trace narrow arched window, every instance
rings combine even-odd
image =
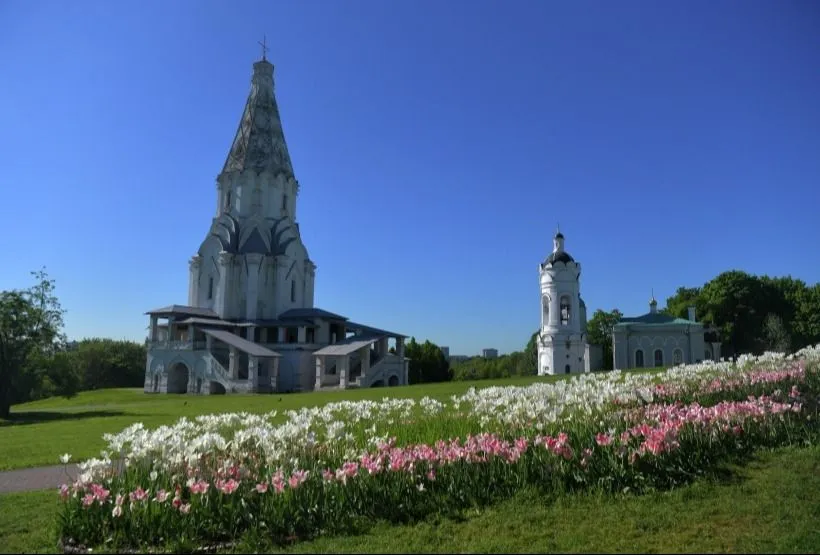
[[[231,205],[231,199],[232,201],[231,195],[231,191],[228,191],[225,198],[225,204],[224,209],[229,209]]]
[[[291,280],[291,302],[295,302],[296,300],[296,291],[295,280]]]
[[[656,349],[654,352],[654,366],[657,367],[662,367],[663,365],[663,351],[660,349]]]
[[[644,353],[642,349],[638,349],[635,353],[635,367],[638,368],[643,368],[644,366]]]
[[[208,300],[211,300],[213,297],[213,276],[209,277],[208,288]]]
[[[683,353],[681,349],[675,349],[673,352],[673,363],[675,366],[683,364]]]
[[[560,307],[561,320],[561,324],[565,326],[569,325],[571,320],[571,314],[570,301],[569,297],[565,296],[561,298]]]
[[[288,199],[288,195],[286,194],[284,194],[282,198],[282,204],[281,208],[283,212],[286,212],[287,211]]]

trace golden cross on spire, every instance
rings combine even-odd
[[[266,62],[266,54],[269,49],[266,45],[266,35],[263,35],[263,41],[258,41],[258,45],[262,46],[262,60]]]

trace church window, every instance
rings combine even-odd
[[[566,365],[565,368],[565,373],[568,374],[569,374],[571,369],[570,366],[571,365]]]
[[[681,365],[683,362],[683,354],[681,350],[676,348],[673,352],[673,364],[677,366],[677,365]]]
[[[287,211],[288,197],[287,193],[286,195],[285,193],[282,198],[282,208],[281,206],[282,211]]]
[[[296,291],[295,280],[291,280],[291,302],[295,302],[296,300]]]
[[[208,288],[208,300],[211,300],[213,297],[213,276],[209,277]]]
[[[231,205],[231,191],[228,191],[226,195],[225,201],[225,205],[224,207],[225,209],[229,209]]]
[[[635,367],[638,368],[643,368],[644,366],[644,353],[642,349],[638,349],[635,353]]]
[[[565,296],[561,298],[560,307],[561,321],[561,325],[565,326],[569,324],[571,320],[570,307],[570,298]]]
[[[660,349],[656,349],[654,352],[654,366],[657,367],[662,367],[664,362],[663,351]]]

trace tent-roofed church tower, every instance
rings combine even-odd
[[[190,260],[189,305],[213,310],[221,319],[272,319],[292,308],[313,308],[315,268],[300,235],[297,219],[297,203],[299,184],[295,177],[274,92],[274,66],[264,57],[254,64],[250,90],[240,122],[223,167],[216,181],[215,215],[208,233],[195,256]]]
[[[590,355],[586,337],[586,306],[580,295],[580,283],[581,266],[564,248],[564,235],[558,231],[553,238],[553,251],[539,267],[541,302],[541,323],[538,341],[538,375],[588,372]]]

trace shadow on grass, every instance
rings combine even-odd
[[[92,418],[101,418],[127,415],[122,411],[94,411],[72,412],[48,411],[23,411],[25,412],[12,413],[7,420],[0,420],[0,427],[9,426],[41,423],[65,420],[78,420]]]

